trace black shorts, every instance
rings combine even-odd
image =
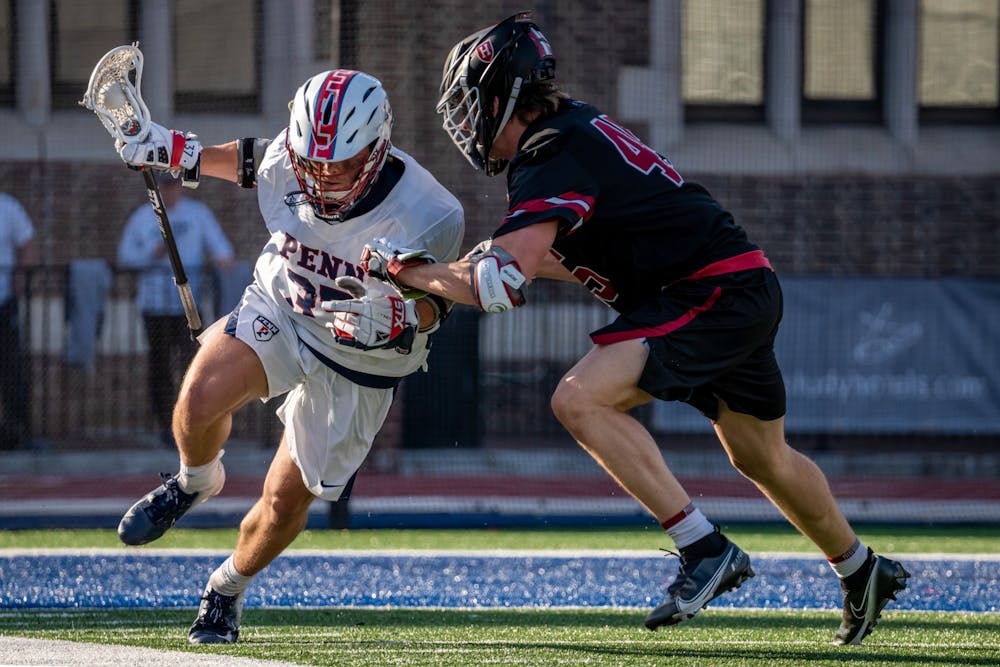
[[[711,420],[718,419],[720,398],[731,410],[765,420],[777,419],[785,415],[786,401],[784,383],[774,352],[774,341],[782,315],[782,295],[777,277],[770,269],[754,269],[692,281],[683,281],[665,288],[661,295],[591,335],[595,341],[644,337],[650,353],[638,383],[639,388],[660,399],[682,401],[695,407]]]

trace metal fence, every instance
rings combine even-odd
[[[1000,353],[992,343],[1000,335],[999,280],[976,284],[982,295],[974,300],[968,287],[951,285],[934,299],[927,287],[939,281],[901,286],[880,281],[824,279],[819,287],[790,276],[785,300],[802,293],[822,297],[811,313],[798,297],[787,307],[778,350],[787,380],[808,371],[817,382],[789,385],[789,437],[802,449],[871,449],[943,450],[966,446],[983,451],[992,448],[998,437],[995,409],[1000,383]],[[559,379],[590,347],[588,333],[609,321],[614,313],[572,285],[539,281],[532,286],[527,307],[497,317],[459,306],[434,338],[428,373],[417,373],[403,381],[390,420],[380,437],[388,446],[416,449],[492,446],[573,445],[550,411],[549,398]],[[28,441],[59,449],[94,449],[157,445],[158,430],[147,382],[148,341],[135,295],[136,273],[109,269],[110,281],[106,290],[80,284],[73,265],[36,268],[22,273],[24,288],[19,301],[24,383],[29,396]],[[637,409],[634,414],[669,445],[713,439],[711,425],[686,405],[656,403]],[[272,403],[248,405],[234,421],[232,438],[271,447],[281,431]],[[206,272],[198,302],[206,323],[230,311],[233,295],[224,296],[216,272]],[[855,381],[852,392],[823,393],[828,367]],[[879,345],[878,367],[864,366],[871,358],[840,359],[858,346],[846,339],[853,336],[867,349]],[[11,368],[2,368],[0,376],[6,384],[17,380]],[[179,358],[173,368],[178,384],[187,362]],[[927,366],[948,359],[946,375]],[[927,397],[918,391],[925,380],[931,387]],[[838,284],[851,300],[836,297]],[[939,316],[945,306],[952,308],[947,319]],[[864,290],[872,293],[855,305]],[[3,406],[8,423],[12,408]],[[940,394],[942,385],[955,396]],[[963,332],[956,348],[955,331]],[[907,300],[893,301],[908,291]]]

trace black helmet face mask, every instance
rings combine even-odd
[[[445,62],[437,111],[443,115],[443,127],[470,164],[492,176],[502,172],[507,165],[507,160],[491,158],[490,154],[494,142],[511,117],[523,84],[547,80],[554,78],[555,59],[548,42],[534,23],[524,14],[517,14],[494,26],[470,35],[454,46]]]

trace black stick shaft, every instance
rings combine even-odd
[[[141,170],[145,179],[148,198],[156,216],[159,228],[166,247],[174,275],[174,278],[191,332],[192,340],[197,341],[197,336],[202,332],[202,323],[193,294],[178,251],[161,194],[151,169],[145,168]]]

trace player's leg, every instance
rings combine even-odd
[[[218,455],[231,430],[233,413],[251,401],[268,395],[268,380],[261,360],[253,349],[237,337],[227,334],[220,328],[213,327],[202,338],[202,344],[184,377],[173,413],[173,430],[182,463],[187,466],[201,466],[212,462]]]
[[[637,388],[636,383],[644,365],[647,352],[641,341],[634,340],[608,345],[595,346],[562,378],[551,399],[551,407],[556,417],[577,441],[616,481],[662,523],[676,514],[692,501],[664,461],[656,442],[644,426],[626,411],[648,402],[653,398]]]
[[[194,505],[220,492],[226,478],[221,461],[222,447],[230,432],[233,412],[256,398],[267,395],[268,385],[263,366],[253,349],[240,340],[224,332],[221,327],[213,327],[203,336],[202,345],[186,375],[174,411],[174,435],[180,456],[180,470],[176,475],[161,474],[162,484],[132,506],[119,524],[119,537],[124,543],[132,545],[144,544],[157,539]]]
[[[908,574],[899,563],[874,554],[860,541],[840,510],[823,473],[813,461],[788,445],[784,436],[784,418],[766,421],[730,410],[721,399],[715,429],[733,465],[759,488],[794,526],[820,549],[840,578],[845,597],[843,616],[835,641],[842,644],[859,644],[875,625],[885,604],[904,588]]]
[[[651,629],[681,622],[691,617],[721,593],[736,587],[753,574],[747,555],[717,531],[691,502],[689,497],[667,466],[653,437],[627,410],[650,401],[652,396],[636,387],[649,353],[643,342],[632,340],[594,348],[565,375],[552,398],[552,410],[570,433],[617,482],[656,517],[680,551],[681,570],[668,589],[667,599],[649,614],[645,624]]]
[[[253,577],[269,564],[289,546],[305,526],[308,516],[308,510],[315,497],[303,484],[300,470],[289,455],[287,443],[283,437],[265,480],[262,496],[252,507],[242,521],[235,551],[211,576],[203,594],[198,616],[188,634],[191,644],[231,643],[237,641],[245,595]]]
[[[289,454],[287,442],[283,437],[265,480],[262,496],[254,505],[242,521],[235,551],[233,556],[236,569],[245,576],[253,576],[265,567],[288,546],[305,526],[309,508],[315,497],[303,484],[301,473]]]
[[[730,410],[720,399],[719,415],[713,426],[735,468],[757,486],[801,533],[810,539],[826,554],[832,557],[843,553],[851,547],[857,538],[838,507],[824,475],[814,462],[786,444],[784,433],[784,418],[766,421]]]
[[[354,383],[330,370],[313,358],[305,362],[305,374],[300,385],[288,392],[278,412],[286,427],[279,450],[274,458],[265,483],[263,495],[243,520],[235,552],[212,575],[208,583],[199,615],[189,634],[190,643],[229,643],[237,640],[243,598],[252,578],[286,548],[305,525],[309,505],[316,496],[329,501],[338,500],[369,452],[375,436],[386,418],[392,397],[392,389],[365,387]]]

